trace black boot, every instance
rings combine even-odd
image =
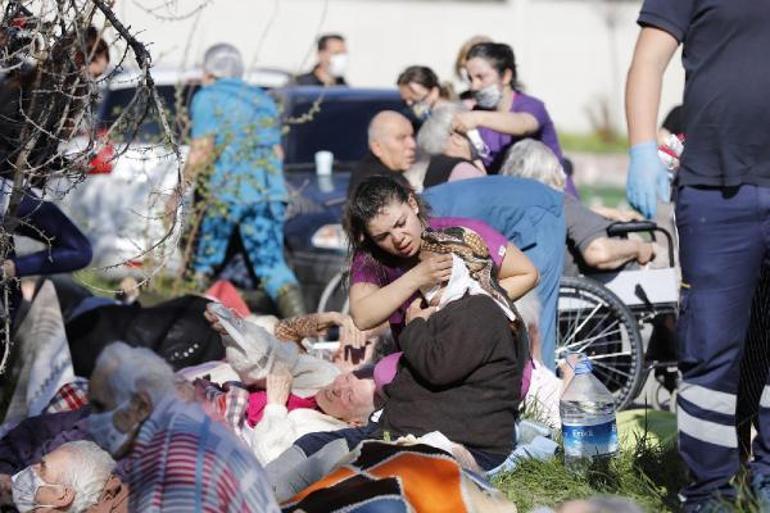
[[[279,314],[282,318],[288,318],[300,315],[304,315],[306,311],[302,294],[298,285],[290,284],[281,288],[278,293],[276,300],[276,302]]]

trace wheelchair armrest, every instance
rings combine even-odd
[[[631,233],[645,232],[650,233],[654,233],[657,229],[657,224],[651,221],[631,221],[627,222],[615,222],[608,226],[607,231],[608,236],[613,237],[621,237]]]
[[[611,237],[624,237],[631,233],[650,233],[654,241],[656,232],[660,232],[666,237],[668,249],[669,265],[674,268],[675,263],[673,238],[669,232],[652,221],[643,220],[641,221],[619,222],[613,223],[607,227],[607,234]]]

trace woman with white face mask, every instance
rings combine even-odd
[[[428,118],[434,109],[448,104],[457,99],[451,87],[441,83],[433,70],[429,67],[416,65],[407,67],[398,77],[397,82],[400,96],[404,102],[411,110],[415,118],[422,123]]]
[[[505,44],[488,42],[477,44],[469,50],[465,66],[475,102],[474,110],[456,114],[454,121],[454,129],[466,133],[477,128],[488,150],[483,157],[483,161],[489,174],[495,174],[499,171],[508,148],[521,139],[531,138],[544,142],[561,160],[562,154],[555,128],[543,102],[538,99],[523,93],[519,88],[515,58],[512,48]]]

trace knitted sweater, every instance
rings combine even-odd
[[[528,341],[525,335],[514,336],[505,314],[490,297],[475,294],[452,302],[426,320],[418,318],[409,323],[401,334],[400,344],[404,352],[395,381],[383,388],[388,398],[380,424],[383,430],[390,431],[395,435],[411,434],[421,436],[432,431],[439,431],[453,441],[469,448],[505,456],[512,450],[515,439],[515,425],[520,398],[520,387],[523,364],[528,358]]]

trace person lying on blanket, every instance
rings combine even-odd
[[[515,309],[494,281],[491,260],[477,245],[466,243],[478,236],[464,228],[452,228],[438,232],[425,232],[432,242],[430,251],[453,253],[453,266],[450,280],[441,289],[422,291],[425,297],[412,303],[407,314],[407,324],[399,339],[403,352],[387,357],[395,371],[392,379],[381,388],[386,401],[380,415],[373,415],[366,426],[304,436],[265,468],[280,501],[287,499],[325,474],[345,454],[363,440],[413,435],[418,437],[437,431],[456,444],[461,444],[472,457],[472,463],[485,470],[493,468],[505,460],[515,444],[515,428],[520,400],[523,370],[530,357],[527,335]]]

